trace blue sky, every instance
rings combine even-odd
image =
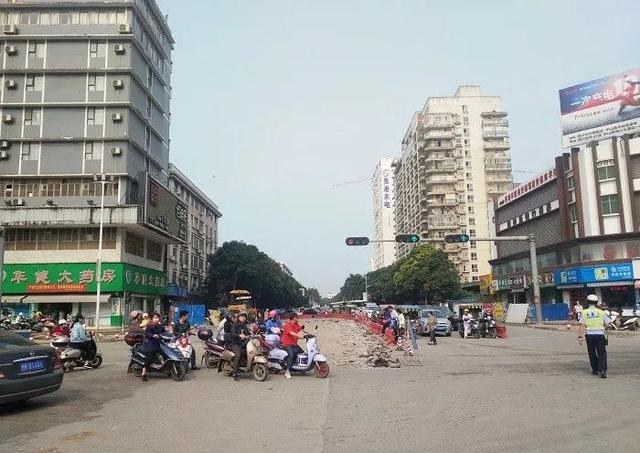
[[[635,0],[503,0],[467,1],[367,0],[281,1],[157,0],[170,22],[175,39],[172,110],[171,159],[217,202],[224,214],[221,223],[221,241],[237,239],[256,245],[276,259],[286,261],[303,285],[318,287],[322,293],[336,292],[349,272],[366,272],[371,248],[347,248],[343,241],[347,235],[372,233],[371,190],[367,183],[331,188],[332,184],[371,176],[378,158],[398,155],[400,140],[415,110],[421,109],[427,96],[451,96],[459,84],[480,84],[485,93],[502,96],[504,109],[509,112],[513,169],[536,171],[551,165],[553,157],[561,152],[557,89],[640,66],[639,2]],[[527,175],[515,174],[516,181]]]

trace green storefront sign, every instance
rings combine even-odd
[[[97,280],[95,263],[58,263],[30,264],[5,264],[2,277],[2,294],[40,294],[63,293],[95,293]],[[168,282],[164,272],[124,263],[103,263],[100,277],[101,283],[101,292],[130,292],[153,295],[163,295],[168,293]]]

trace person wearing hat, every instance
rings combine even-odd
[[[463,324],[463,329],[464,336],[463,334],[464,339],[466,339],[471,329],[471,322],[473,318],[468,309],[464,308],[464,313],[462,318]]]
[[[241,358],[244,353],[246,342],[250,337],[250,333],[247,325],[248,315],[247,311],[241,311],[231,325],[229,335],[229,340],[231,349],[234,354],[232,365],[233,370],[232,377],[233,381],[238,381],[238,371],[240,364]]]
[[[598,296],[592,294],[587,297],[589,307],[583,311],[580,321],[578,337],[579,343],[583,344],[583,336],[586,340],[588,353],[593,376],[598,375],[602,378],[606,378],[607,364],[605,326],[611,322],[605,312],[596,306],[599,302]]]

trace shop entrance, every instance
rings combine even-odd
[[[614,308],[620,311],[624,307],[628,308],[630,307],[634,307],[635,303],[635,291],[633,286],[629,285],[630,286],[614,286],[601,288],[602,298],[603,302],[610,308]]]

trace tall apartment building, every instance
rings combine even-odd
[[[94,323],[96,280],[101,278],[103,298],[100,324],[119,323],[122,314],[133,308],[158,309],[168,286],[165,270],[166,244],[187,239],[186,206],[166,189],[169,148],[171,54],[174,42],[168,24],[154,0],[82,0],[68,1],[14,0],[0,4],[2,78],[0,96],[0,192],[4,198],[0,211],[0,223],[8,227],[2,302],[14,302],[23,297],[30,307],[57,314],[82,311]],[[96,275],[101,184],[94,184],[94,176],[106,180],[102,275]]]
[[[503,194],[513,187],[510,158],[507,113],[502,110],[500,97],[483,95],[479,86],[460,86],[452,97],[429,97],[421,111],[415,113],[402,141],[402,154],[395,164],[395,195],[396,231],[404,233],[419,233],[424,238],[440,238],[449,233],[464,232],[473,237],[489,236],[487,201]],[[491,257],[490,243],[472,241],[467,246],[438,244],[446,251],[457,266],[463,281],[477,281],[479,276],[490,272],[488,261]],[[398,243],[396,256],[401,259],[410,252],[412,245]]]
[[[208,270],[207,256],[214,253],[218,247],[218,221],[222,215],[217,205],[174,165],[169,163],[169,190],[188,206],[188,235],[185,243],[169,245],[168,274],[171,286],[169,294],[175,296],[198,296],[202,293]]]
[[[381,159],[378,163],[374,172],[372,181],[374,226],[373,238],[376,240],[391,239],[395,238],[394,185],[394,172],[392,166],[393,159]],[[396,246],[394,242],[377,242],[373,244],[373,256],[370,262],[370,270],[374,271],[392,264],[395,260]]]

